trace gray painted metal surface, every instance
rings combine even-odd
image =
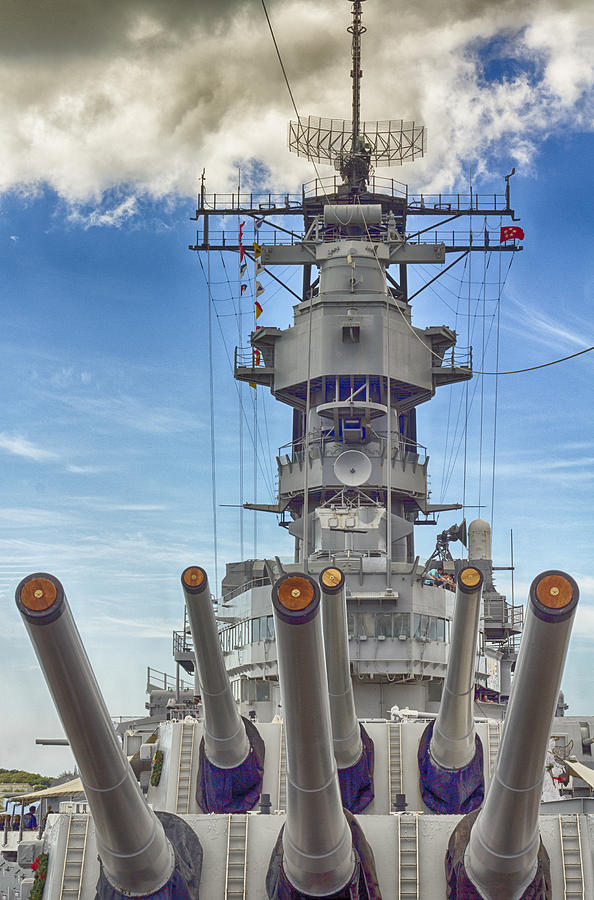
[[[356,712],[350,668],[344,574],[334,566],[324,570],[320,576],[320,585],[322,592],[322,615],[324,648],[328,683],[334,754],[338,768],[349,768],[359,760],[363,749],[360,728]]]
[[[430,745],[430,753],[437,764],[446,769],[459,769],[471,762],[475,753],[475,731],[473,711],[477,643],[483,578],[478,570],[467,567],[458,574],[455,611],[448,667],[439,711],[434,727]],[[474,586],[469,588],[463,583],[467,573],[475,573],[478,581],[471,577]]]
[[[281,577],[273,587],[273,603],[279,663],[279,674],[286,735],[287,761],[287,818],[283,836],[284,868],[291,885],[309,896],[319,897],[334,893],[344,887],[352,877],[354,866],[351,832],[343,812],[336,766],[332,748],[332,735],[326,669],[323,649],[318,587],[314,580],[305,575]],[[285,605],[295,600],[295,608]]]
[[[555,709],[579,592],[574,580],[562,573],[544,573],[533,580],[522,644],[517,662],[513,688],[494,775],[481,810],[472,831],[465,857],[466,871],[487,900],[518,900],[535,875],[540,836],[538,822],[548,738]]]
[[[137,781],[123,753],[85,651],[60,582],[43,572],[22,580],[17,589],[17,603],[72,749],[97,830],[97,844],[107,878],[113,886],[134,896],[153,893],[165,884],[172,874],[174,862],[173,851],[160,823],[143,798]]]
[[[218,635],[218,631],[206,574],[200,567],[190,567],[184,570],[181,580],[193,638],[197,665],[199,670],[205,722],[204,732],[205,752],[210,762],[221,768],[234,768],[246,759],[250,750],[249,742],[230,687]],[[192,584],[192,576],[196,576],[196,583]]]

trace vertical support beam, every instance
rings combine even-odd
[[[399,265],[400,275],[400,286],[402,293],[402,299],[406,302],[408,299],[408,284],[407,265],[402,263]]]
[[[311,264],[307,264],[303,266],[303,269],[302,296],[304,300],[308,299],[311,288]]]

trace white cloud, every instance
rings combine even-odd
[[[11,454],[37,462],[47,462],[58,458],[57,454],[34,444],[22,436],[16,435],[9,435],[5,433],[0,433],[0,448]]]
[[[32,528],[39,527],[45,528],[62,527],[66,524],[70,524],[69,518],[63,513],[57,512],[53,509],[24,508],[18,507],[14,508],[0,507],[0,523],[5,524],[11,528],[20,527]]]
[[[47,4],[32,0],[25,14],[7,15],[0,44],[7,45],[0,66],[0,127],[5,138],[0,176],[0,190],[21,186],[33,191],[46,181],[72,203],[95,201],[93,210],[74,209],[72,216],[84,227],[121,224],[135,214],[140,195],[194,194],[201,167],[206,167],[211,189],[221,191],[235,187],[239,162],[246,188],[254,178],[253,159],[270,167],[269,182],[283,188],[314,176],[310,165],[286,153],[286,120],[294,114],[260,7],[235,2],[194,4],[137,0],[83,4],[75,24],[64,2]],[[583,0],[503,0],[499,3],[424,0],[408,5],[379,0],[365,5],[364,15],[362,111],[365,119],[414,118],[425,122],[429,132],[429,157],[402,172],[403,180],[415,179],[419,187],[454,186],[470,163],[479,175],[488,153],[507,153],[525,170],[533,162],[540,140],[556,129],[592,128],[594,119],[591,92],[594,79],[591,48],[594,7]],[[299,111],[323,116],[350,117],[348,9],[343,0],[269,0],[269,11]],[[489,81],[486,62],[505,56],[507,77]],[[115,185],[131,185],[125,197],[101,203],[101,193]]]
[[[80,208],[74,207],[70,210],[68,217],[73,224],[81,225],[86,230],[93,227],[111,226],[112,227],[120,227],[136,215],[138,203],[136,197],[129,196],[116,205],[109,208],[99,209],[93,209],[85,215]]]
[[[78,395],[61,393],[59,399],[67,406],[91,419],[96,418],[124,428],[129,428],[141,433],[157,435],[191,431],[200,426],[184,410],[167,407],[160,407],[131,395],[123,394],[118,396],[92,397],[82,394]]]
[[[159,620],[142,617],[138,619],[106,615],[102,616],[93,620],[85,626],[85,631],[90,634],[120,634],[124,632],[131,634],[136,639],[167,639],[171,638],[172,625],[170,620]]]
[[[554,338],[555,346],[564,345],[572,350],[576,348],[581,349],[592,345],[594,338],[592,322],[580,319],[574,314],[566,314],[561,325],[558,317],[554,318],[542,310],[522,301],[508,290],[507,297],[514,307],[515,311],[513,326],[515,332],[520,326],[524,335],[538,341],[546,346],[551,348],[551,338]]]
[[[68,464],[66,467],[66,471],[72,474],[101,474],[107,472],[112,471],[112,467],[97,465],[84,465]]]

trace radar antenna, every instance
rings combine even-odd
[[[333,163],[347,185],[355,191],[364,191],[373,165],[380,166],[400,165],[423,156],[426,149],[426,128],[412,121],[394,120],[375,122],[360,122],[360,91],[362,74],[361,63],[361,36],[366,30],[361,21],[363,0],[348,0],[352,5],[352,23],[347,30],[352,36],[352,121],[322,118],[315,116],[298,116],[298,120],[289,122],[289,149],[298,155],[319,163]]]

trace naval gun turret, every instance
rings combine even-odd
[[[549,859],[540,837],[539,812],[549,735],[558,697],[563,669],[579,595],[578,586],[569,575],[556,571],[547,571],[538,576],[531,584],[523,638],[517,662],[513,688],[494,774],[481,810],[469,814],[459,823],[450,840],[446,862],[450,898],[484,898],[488,900],[541,900],[552,897]]]
[[[117,900],[126,896],[150,897],[157,893],[160,900],[197,900],[203,852],[197,836],[183,820],[169,813],[155,813],[147,804],[119,742],[66,599],[61,583],[51,575],[38,572],[22,580],[16,589],[16,603],[26,627],[73,752],[94,821],[97,847],[101,865],[97,891],[98,900]]]
[[[319,587],[309,575],[284,574],[274,585],[272,595],[279,666],[279,676],[286,734],[287,774],[287,803],[286,820],[273,851],[267,877],[267,892],[270,900],[301,898],[375,896],[373,885],[377,883],[372,852],[354,818],[343,810],[333,749],[328,684],[322,639]]]
[[[334,755],[338,768],[338,774],[343,805],[352,813],[362,812],[374,799],[373,778],[374,756],[373,742],[357,718],[350,668],[344,573],[335,566],[324,568],[320,574],[319,581],[323,596],[322,603],[322,618]]]
[[[427,726],[420,741],[418,756],[422,799],[434,813],[468,813],[480,806],[484,798],[483,748],[475,729],[473,714],[477,640],[478,636],[483,576],[478,569],[468,565],[458,573],[453,630],[448,666],[440,707],[436,720]]]
[[[255,806],[260,796],[264,761],[264,745],[255,726],[239,714],[226,671],[206,573],[201,567],[194,566],[184,569],[181,579],[190,623],[199,675],[204,713],[204,729],[201,743],[196,800],[203,812],[235,813],[245,812]]]

